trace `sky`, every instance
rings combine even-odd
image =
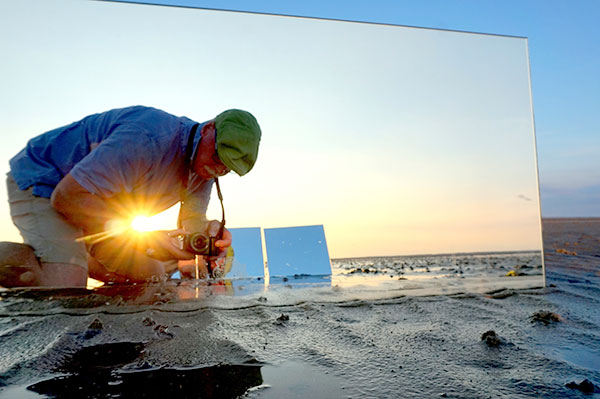
[[[8,62],[0,66],[3,97],[0,101],[2,130],[0,156],[7,160],[35,135],[105,109],[140,103],[203,121],[230,107],[251,108],[265,132],[256,169],[242,179],[230,175],[221,180],[230,227],[276,227],[324,224],[331,257],[532,249],[540,249],[539,211],[529,83],[533,83],[541,177],[543,164],[535,84],[529,80],[528,48],[526,39],[341,22],[97,2],[26,2],[2,4],[1,38],[16,37],[1,43]],[[427,26],[422,23],[360,18],[360,4],[350,2],[345,10],[315,7],[313,16]],[[553,198],[593,186],[583,170],[566,185],[542,187],[542,207],[545,194]],[[403,12],[387,3],[370,3],[387,18]],[[288,3],[277,2],[280,8],[254,11],[309,15],[307,9],[280,9]],[[0,231],[0,239],[13,241],[17,231],[8,227]],[[7,205],[1,204],[0,217],[3,226],[10,226]],[[452,26],[438,27],[486,32],[491,30]],[[218,219],[218,204],[213,200],[211,213]]]
[[[383,23],[528,37],[539,168],[542,213],[543,217],[600,217],[600,140],[600,39],[600,2],[596,0],[403,0],[292,1],[288,0],[220,1],[179,0],[157,2],[212,8]]]

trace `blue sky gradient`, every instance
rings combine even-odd
[[[529,42],[532,88],[536,127],[542,210],[543,217],[600,216],[600,132],[600,32],[598,21],[600,14],[600,2],[593,0],[574,1],[558,0],[424,0],[409,0],[403,1],[381,0],[319,1],[315,0],[295,1],[268,0],[242,1],[217,1],[147,1],[143,3],[175,4],[192,7],[223,9],[404,25],[527,37]]]

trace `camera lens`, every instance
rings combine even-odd
[[[204,235],[199,233],[195,233],[190,236],[189,242],[191,249],[195,252],[200,254],[207,253],[208,241],[209,243],[208,238]]]

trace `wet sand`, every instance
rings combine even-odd
[[[347,275],[346,282],[377,274],[373,287],[363,284],[341,286],[328,280],[303,284],[303,280],[273,281],[268,292],[261,281],[244,284],[178,285],[143,287],[106,287],[90,294],[82,290],[0,292],[0,398],[81,397],[163,397],[170,394],[178,397],[323,398],[600,398],[600,392],[583,393],[591,387],[580,382],[587,380],[595,391],[600,384],[600,219],[544,220],[545,263],[547,271],[547,288],[513,288],[465,293],[463,281],[489,279],[489,269],[501,277],[514,266],[536,278],[536,260],[524,264],[526,253],[518,262],[501,257],[493,268],[490,261],[475,263],[490,266],[485,270],[462,265],[462,274],[447,269],[462,264],[456,258],[415,267],[416,263],[406,263],[402,275],[402,260],[363,259],[334,261]],[[418,274],[437,273],[457,289],[445,295],[406,295],[412,287],[424,287]],[[403,290],[375,289],[389,280],[402,285]],[[506,284],[524,280],[505,276]],[[368,300],[360,297],[369,292]]]

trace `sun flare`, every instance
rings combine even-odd
[[[131,230],[141,233],[162,230],[167,231],[177,229],[177,217],[179,210],[179,203],[168,209],[155,215],[149,216],[143,214],[135,216],[131,218],[116,219],[110,220],[105,224],[105,230],[101,232],[77,238],[76,241],[89,243],[91,244],[103,241],[114,237]]]
[[[150,216],[142,214],[136,216],[131,219],[130,226],[133,230],[140,232],[144,232],[160,230],[172,230],[177,228],[177,217],[179,210],[179,204],[157,214]]]
[[[136,216],[131,222],[131,227],[135,230],[139,232],[146,232],[151,231],[156,229],[156,224],[154,220],[150,217],[139,215],[141,216]]]

